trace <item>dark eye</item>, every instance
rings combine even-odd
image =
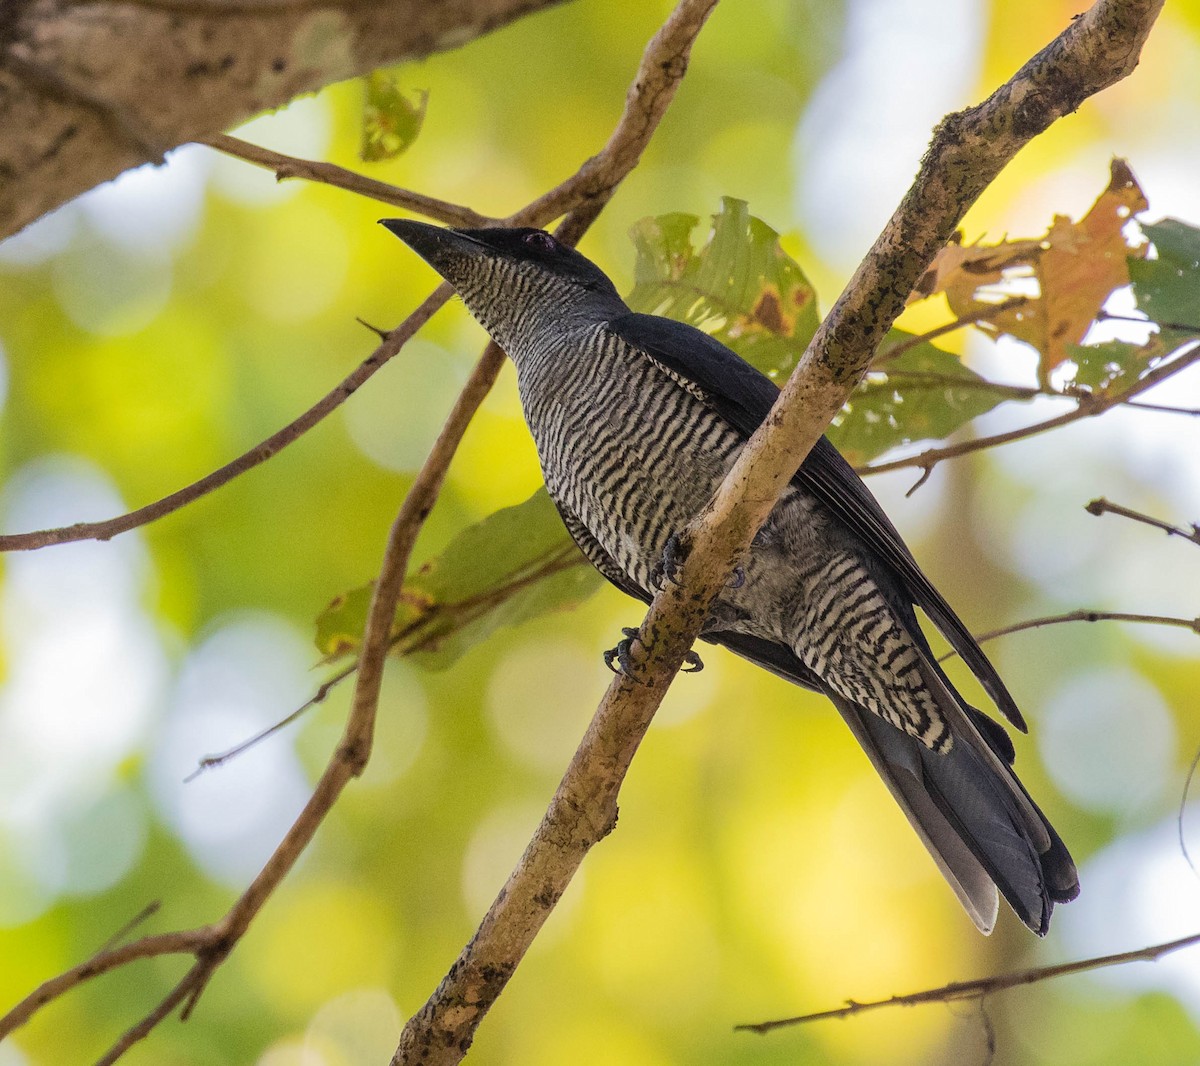
[[[538,230],[526,234],[522,239],[525,244],[540,252],[553,252],[560,246],[553,236],[545,232]]]

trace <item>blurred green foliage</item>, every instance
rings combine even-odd
[[[347,697],[339,690],[298,728],[186,786],[198,758],[285,715],[317,687],[311,621],[331,599],[371,578],[399,502],[484,339],[459,308],[449,309],[328,421],[261,467],[179,513],[111,543],[4,559],[0,779],[0,1004],[86,957],[153,898],[164,906],[140,931],[191,927],[218,918],[266,856],[336,743]],[[752,1038],[730,1026],[1078,954],[1096,922],[1067,938],[1069,908],[1043,944],[1006,919],[992,940],[978,937],[836,717],[819,699],[710,650],[705,673],[674,686],[623,790],[619,829],[594,852],[478,1037],[470,1061],[482,1064],[958,1063],[987,1057],[978,1018],[932,1007]],[[0,346],[9,371],[0,440],[6,531],[102,516],[159,497],[256,444],[322,395],[375,346],[355,317],[387,327],[418,303],[435,279],[374,224],[387,208],[187,149],[137,187],[117,185],[0,252]],[[571,612],[475,621],[496,631],[448,635],[428,671],[414,657],[389,664],[375,756],[184,1025],[171,1018],[126,1058],[129,1063],[306,1065],[386,1061],[400,1023],[433,989],[520,853],[608,679],[599,654],[642,610],[607,586]],[[801,338],[845,278],[816,255],[800,218],[795,132],[823,79],[855,41],[843,4],[749,0],[717,8],[663,129],[582,245],[628,291],[645,282],[629,232],[641,218],[673,218],[680,252],[725,196],[747,201],[762,223],[728,199],[720,216],[803,266],[805,299],[791,309]],[[1170,484],[1133,463],[1052,444],[1025,453],[1034,477],[986,459],[950,468],[906,506],[891,482],[878,487],[923,564],[972,626],[985,627],[1111,597],[1113,609],[1164,609],[1194,586],[1195,559],[1136,532],[1074,514],[1101,491],[1160,512],[1173,507]],[[367,167],[371,175],[503,215],[565,176],[606,141],[641,51],[668,4],[566,4],[421,64],[410,82],[429,89],[424,128],[405,153]],[[1106,811],[1067,794],[1046,749],[1018,738],[1020,773],[1082,860],[1170,820],[1194,742],[1195,650],[1180,643],[1139,642],[1118,627],[1077,626],[994,644],[994,656],[1040,739],[1064,683],[1098,669],[1120,669],[1154,687],[1160,703],[1129,709],[1139,730],[1157,713],[1171,744],[1144,803]],[[1198,1033],[1185,996],[1081,979],[988,1000],[998,1064],[1193,1063]],[[1175,49],[1195,47],[1196,12],[1186,3],[1159,28],[1138,75],[1027,151],[970,218],[996,234],[1066,160],[1093,162],[1127,145],[1193,85]],[[469,432],[416,552],[435,595],[456,603],[458,578],[503,583],[515,567],[480,575],[447,566],[474,525],[535,493],[541,480],[508,369]],[[165,957],[95,981],[63,998],[18,1034],[9,1057],[22,1066],[91,1061],[180,977],[186,962]],[[364,86],[346,82],[242,132],[249,139],[359,168]],[[985,402],[969,388],[949,407],[875,379],[851,403],[865,420],[860,454],[958,426]],[[1077,13],[1071,4],[996,5],[979,44],[977,97]],[[969,378],[958,337],[905,352],[904,368]],[[1097,951],[1134,946],[1145,902],[1100,915]],[[1071,739],[1106,778],[1119,770],[1086,730]],[[1042,218],[1077,203],[1038,202]],[[934,325],[914,311],[908,335]]]

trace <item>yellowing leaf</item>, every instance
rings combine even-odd
[[[1008,334],[1033,346],[1041,353],[1040,375],[1044,381],[1051,371],[1070,358],[1113,291],[1130,283],[1127,258],[1144,256],[1144,246],[1131,246],[1123,231],[1126,223],[1149,205],[1127,164],[1119,159],[1112,161],[1110,183],[1083,219],[1077,223],[1064,216],[1056,216],[1044,237],[1034,240],[1003,241],[995,244],[949,245],[939,254],[913,293],[919,299],[942,291],[955,315],[962,319],[978,316],[1011,294],[988,288],[1023,277],[1036,281],[1036,290],[1021,306],[990,314],[978,321],[979,328],[994,334]]]

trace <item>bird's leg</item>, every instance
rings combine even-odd
[[[699,672],[704,669],[704,665],[699,655],[693,650],[689,650],[684,657],[683,664],[681,668],[681,672]]]
[[[606,666],[615,673],[625,675],[636,682],[641,683],[634,674],[631,654],[633,643],[639,638],[639,629],[635,627],[622,627],[623,639],[618,642],[615,647],[607,650],[602,654]]]

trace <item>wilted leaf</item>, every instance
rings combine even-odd
[[[713,217],[713,228],[706,243],[696,250],[691,237],[700,220],[696,215],[672,214],[642,219],[630,231],[637,251],[634,286],[626,301],[637,311],[668,316],[703,328],[764,372],[779,380],[787,377],[815,332],[819,321],[815,292],[798,264],[781,249],[778,232],[750,214],[746,202],[723,197],[721,211]]]
[[[1149,206],[1126,162],[1114,159],[1108,186],[1081,222],[1075,223],[1065,216],[1056,216],[1045,236],[1036,240],[1004,241],[994,245],[949,246],[942,251],[916,287],[918,297],[943,292],[957,318],[971,318],[1018,291],[987,288],[1024,278],[1036,281],[1036,291],[1019,307],[988,315],[976,324],[991,334],[1006,333],[1031,345],[1041,353],[1039,376],[1047,382],[1050,372],[1070,357],[1072,346],[1079,345],[1112,292],[1130,282],[1129,260],[1144,254],[1144,246],[1131,246],[1122,231],[1132,217]]]
[[[502,625],[512,625],[543,613],[577,605],[597,588],[602,580],[573,544],[544,488],[522,504],[499,511],[457,535],[441,555],[423,565],[406,584],[392,631],[397,655],[424,653],[421,660],[433,668],[446,666],[463,651]],[[370,584],[340,596],[317,618],[317,645],[326,657],[336,657],[358,649],[373,588]]]
[[[428,90],[418,90],[410,97],[400,89],[396,77],[386,72],[377,70],[366,76],[362,129],[361,158],[369,163],[393,158],[407,150],[419,135],[425,117],[428,100]]]
[[[969,420],[989,410],[1008,398],[1003,392],[987,388],[987,382],[961,363],[958,357],[927,342],[912,345],[890,359],[887,349],[912,342],[911,335],[894,328],[888,335],[870,372],[852,395],[828,432],[829,438],[853,464],[867,462],[895,446],[916,440],[944,438]]]

